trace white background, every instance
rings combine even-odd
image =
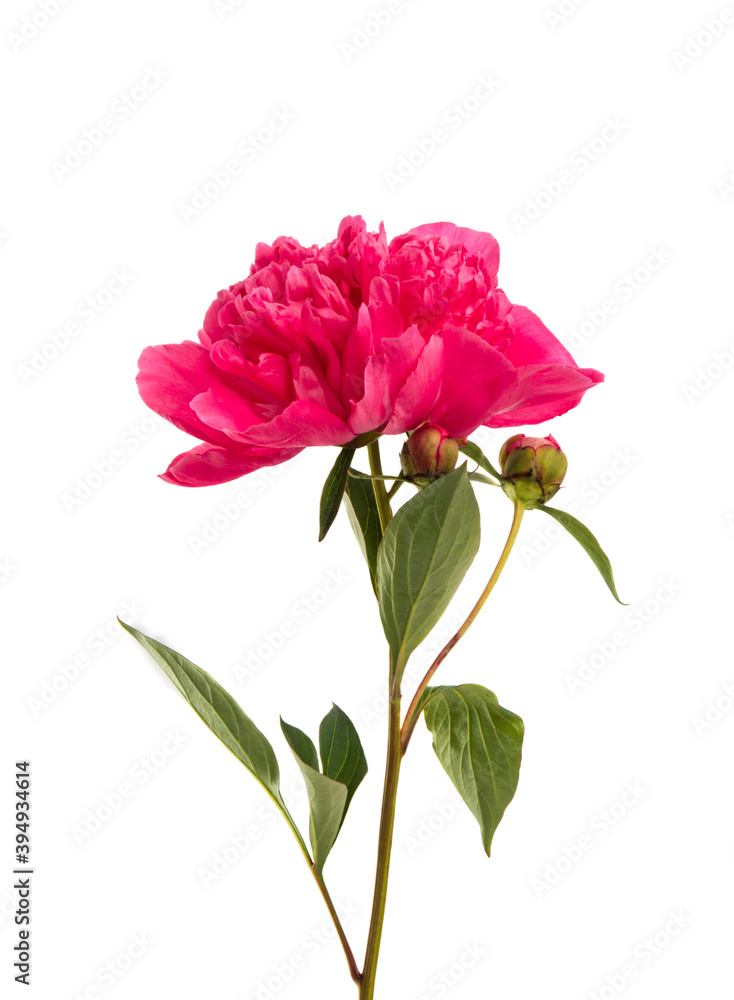
[[[728,624],[734,520],[731,451],[733,340],[731,302],[734,148],[731,115],[734,8],[688,0],[531,0],[527,2],[405,0],[374,22],[385,3],[175,0],[45,4],[7,0],[2,9],[2,199],[0,211],[5,429],[1,587],[4,655],[0,980],[7,995],[23,992],[13,981],[12,788],[14,759],[28,757],[33,767],[33,988],[37,998],[340,998],[354,995],[337,942],[321,936],[328,916],[289,832],[264,809],[269,800],[129,638],[110,627],[119,613],[205,667],[230,689],[275,745],[288,789],[298,774],[278,728],[278,714],[313,734],[333,699],[355,719],[371,766],[325,872],[361,960],[369,915],[384,745],[385,649],[364,566],[343,514],[324,544],[316,544],[318,493],[336,452],[313,449],[272,473],[202,490],[178,489],[155,478],[192,440],[146,412],[133,383],[142,347],[194,337],[214,293],[246,274],[257,242],[292,234],[306,244],[332,239],[342,215],[359,213],[392,236],[437,219],[492,232],[502,244],[501,287],[537,312],[582,362],[608,377],[574,412],[538,429],[556,434],[571,460],[559,507],[578,509],[611,556],[626,609],[615,604],[587,558],[570,539],[549,537],[550,518],[529,515],[513,558],[481,620],[442,669],[442,681],[484,683],[525,720],[527,733],[519,790],[485,859],[475,821],[454,797],[421,723],[404,765],[378,997],[497,999],[730,996],[734,696]],[[484,546],[441,630],[446,634],[482,589],[509,525],[511,505],[488,488],[480,493]],[[249,159],[235,151],[278,113],[293,120]],[[83,142],[105,117],[113,126],[94,148]],[[481,442],[493,457],[507,434],[488,431]],[[223,189],[210,184],[234,160],[240,169]],[[398,439],[383,443],[384,465],[395,470]],[[428,666],[431,651],[418,650],[415,669]],[[438,128],[444,137],[433,151],[425,140]],[[293,806],[305,827],[304,795]]]

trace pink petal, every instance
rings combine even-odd
[[[192,341],[182,343],[149,347],[142,352],[139,360],[138,389],[143,400],[150,408],[179,428],[210,443],[226,445],[227,439],[225,435],[204,423],[191,408],[191,401],[198,395],[209,390],[212,385],[223,385],[224,379],[223,373],[211,362],[207,349]]]
[[[523,365],[556,364],[576,368],[577,366],[572,356],[537,316],[525,307],[513,305],[510,314],[515,327],[514,337],[503,353],[518,368]]]
[[[237,435],[237,440],[243,443],[279,448],[300,448],[322,445],[344,445],[354,436],[344,421],[316,404],[310,400],[302,399],[293,403],[285,409],[283,413],[266,423],[251,427],[247,432]]]
[[[364,392],[361,399],[353,404],[348,423],[353,435],[357,436],[384,427],[392,413],[392,402],[390,394],[389,368],[384,358],[370,357],[363,375]]]
[[[384,433],[393,434],[414,430],[428,419],[440,390],[443,365],[444,346],[440,335],[433,335],[425,345],[414,369],[397,395],[392,416]]]
[[[280,449],[252,448],[239,453],[214,446],[203,444],[179,455],[171,462],[166,472],[159,477],[165,481],[177,485],[192,487],[215,485],[231,481],[260,468],[279,464],[295,456],[302,449]]]
[[[223,386],[215,386],[198,395],[191,402],[191,408],[205,425],[221,431],[233,440],[241,440],[241,434],[255,425],[261,424],[264,419],[257,410],[245,397]]]
[[[491,417],[485,420],[486,425],[493,427],[515,426],[542,422],[564,413],[578,405],[586,391],[603,380],[603,375],[592,369],[581,370],[560,365],[527,365],[518,370],[516,383],[504,393]]]
[[[513,366],[499,351],[485,343],[479,336],[463,329],[446,327],[441,334],[444,345],[443,363],[440,389],[437,400],[431,411],[430,420],[444,428],[454,437],[467,437],[495,411],[498,400],[511,390],[517,380],[517,375]]]

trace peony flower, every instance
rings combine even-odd
[[[264,466],[279,464],[313,445],[360,445],[382,434],[403,434],[428,423],[440,425],[452,438],[465,438],[481,425],[499,427],[538,423],[570,410],[603,375],[592,369],[579,369],[569,353],[530,310],[512,304],[497,286],[499,246],[491,235],[445,223],[420,226],[386,244],[384,228],[370,234],[360,216],[343,219],[336,239],[322,247],[304,247],[294,238],[280,237],[272,245],[258,244],[249,276],[219,293],[206,314],[198,343],[191,341],[144,349],[137,383],[143,400],[157,413],[204,442],[175,458],[162,478],[178,485],[199,486],[226,482]]]

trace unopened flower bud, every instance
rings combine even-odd
[[[442,428],[434,424],[425,424],[410,435],[401,452],[401,465],[404,476],[413,480],[418,485],[426,485],[432,480],[452,471],[456,466],[459,454],[459,443]]]
[[[507,480],[503,487],[508,495],[523,502],[535,501],[543,503],[552,498],[559,489],[567,470],[567,458],[554,438],[550,436],[543,438],[528,437],[518,434],[508,439],[501,449],[499,459],[502,476]]]

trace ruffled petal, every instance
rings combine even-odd
[[[500,250],[498,242],[491,234],[465,227],[460,227],[448,222],[431,223],[412,228],[407,235],[415,235],[423,238],[440,237],[444,239],[448,246],[458,244],[462,245],[471,253],[481,258],[485,266],[485,272],[496,277],[499,268],[500,258]]]

